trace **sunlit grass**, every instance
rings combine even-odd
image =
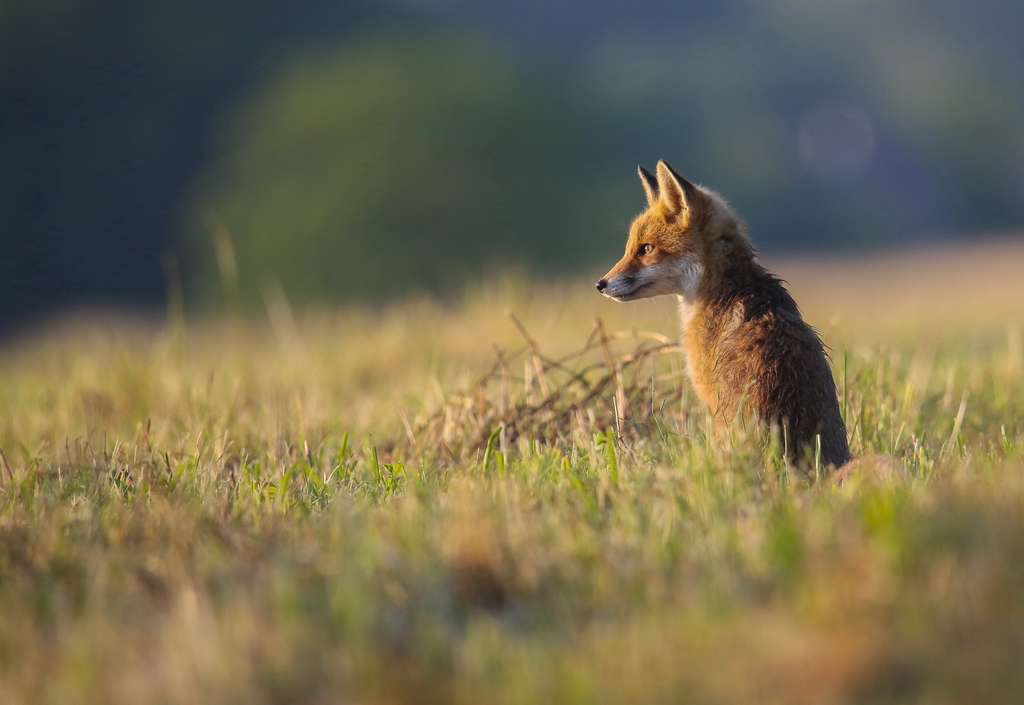
[[[622,386],[656,379],[650,404],[617,421],[607,395],[546,437],[486,434],[482,442],[442,448],[424,435],[430,417],[459,400],[502,355],[509,363],[478,400],[485,410],[530,394],[538,405],[545,399],[522,334],[503,311],[511,309],[546,360],[582,349],[599,315],[606,331],[676,333],[672,304],[615,305],[601,300],[586,282],[532,285],[520,277],[470,289],[459,302],[416,300],[371,310],[276,313],[276,321],[235,317],[167,329],[114,323],[64,325],[7,347],[0,366],[0,703],[325,702],[666,702],[809,703],[1012,702],[1024,684],[1019,662],[1024,633],[1024,305],[1011,283],[996,293],[971,285],[930,300],[893,316],[884,294],[886,276],[871,282],[869,304],[839,274],[811,288],[795,264],[788,277],[806,314],[828,341],[855,455],[883,455],[840,484],[789,470],[757,433],[738,429],[730,441],[709,434],[705,414],[681,380],[679,356],[663,355],[624,372]],[[592,353],[596,363],[630,353],[637,339],[630,335]],[[473,419],[458,417],[449,430],[469,429]]]

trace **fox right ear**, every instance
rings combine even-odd
[[[659,200],[659,192],[657,178],[641,166],[638,166],[638,172],[645,191],[649,207],[654,207]]]
[[[689,222],[693,215],[693,210],[701,208],[704,201],[699,189],[693,184],[674,171],[665,160],[660,160],[657,165],[657,180],[662,214],[669,220],[674,220],[678,219],[684,222]]]

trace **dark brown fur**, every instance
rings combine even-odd
[[[743,405],[763,421],[776,425],[780,429],[790,457],[800,460],[815,451],[816,437],[820,436],[822,461],[826,464],[839,467],[850,459],[845,428],[841,417],[834,383],[822,342],[812,327],[803,321],[796,303],[780,281],[752,258],[734,263],[720,287],[710,291],[702,298],[686,332],[688,349],[700,348],[704,353],[693,356],[693,375],[698,379],[717,422],[722,425],[732,422]]]

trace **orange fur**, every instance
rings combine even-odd
[[[708,404],[719,427],[726,427],[742,410],[752,412],[758,420],[781,429],[789,458],[801,463],[811,456],[820,440],[822,462],[837,467],[850,460],[845,427],[840,414],[835,386],[823,345],[813,328],[803,321],[799,309],[782,282],[759,263],[742,221],[721,197],[680,177],[664,161],[658,163],[656,178],[640,167],[640,174],[648,199],[648,209],[633,221],[623,257],[597,285],[599,291],[622,302],[664,294],[678,296],[688,371],[699,397]]]

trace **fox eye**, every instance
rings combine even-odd
[[[641,245],[639,252],[640,255],[645,255],[649,254],[654,250],[654,246],[648,243]]]

